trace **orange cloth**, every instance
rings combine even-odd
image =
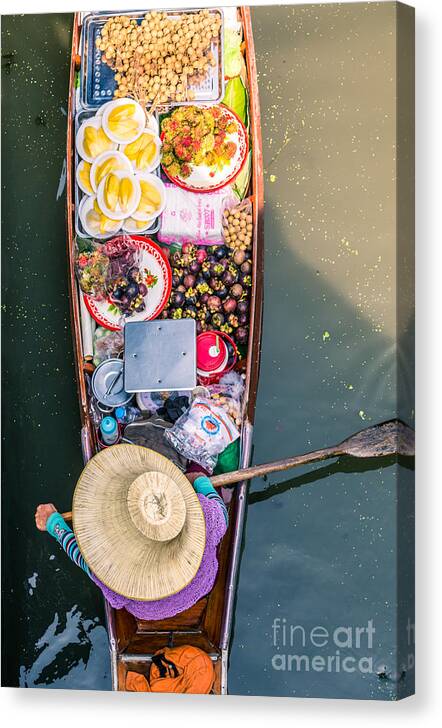
[[[182,647],[172,648],[165,648],[156,652],[152,659],[152,665],[150,670],[149,681],[141,674],[129,671],[126,677],[126,690],[138,692],[182,693],[207,694],[211,692],[214,681],[214,670],[212,661],[206,653],[198,648],[188,645]]]

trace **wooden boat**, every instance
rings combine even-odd
[[[164,621],[143,621],[135,618],[125,610],[115,610],[105,603],[112,670],[112,685],[114,690],[124,690],[126,673],[130,669],[146,674],[152,653],[164,646],[192,644],[206,651],[213,661],[216,675],[214,694],[227,693],[228,659],[247,499],[247,484],[243,482],[234,488],[223,492],[229,511],[229,529],[220,546],[218,576],[213,590],[190,609]],[[263,172],[259,99],[250,9],[242,6],[237,10],[243,29],[243,51],[247,69],[249,100],[250,134],[252,153],[252,171],[249,192],[253,206],[253,279],[251,291],[250,332],[246,362],[246,385],[241,433],[240,467],[248,467],[251,458],[252,438],[259,371],[263,294]],[[75,83],[82,62],[80,41],[83,15],[79,13],[74,16],[70,78],[67,141],[67,234],[71,314],[81,419],[81,441],[85,463],[97,450],[97,438],[89,415],[88,394],[92,365],[84,357],[82,342],[80,302],[74,267],[75,215],[74,123],[76,111]]]

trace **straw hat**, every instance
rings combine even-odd
[[[73,497],[73,527],[82,555],[93,573],[108,587],[117,593],[131,599],[147,601],[157,600],[181,591],[196,575],[204,552],[206,536],[204,515],[195,491],[185,475],[165,457],[147,448],[130,444],[121,444],[104,449],[88,462],[79,479]]]

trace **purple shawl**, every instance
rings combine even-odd
[[[214,584],[218,568],[216,548],[227,528],[224,516],[220,507],[215,501],[210,500],[201,494],[197,494],[204,514],[206,527],[206,544],[199,570],[192,581],[178,593],[157,601],[141,601],[131,600],[114,592],[103,584],[95,575],[91,574],[91,578],[100,588],[106,600],[116,609],[124,608],[137,618],[145,620],[161,620],[171,617],[188,609],[211,590]]]

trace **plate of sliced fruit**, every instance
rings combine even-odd
[[[97,300],[84,293],[84,300],[88,311],[98,324],[110,330],[121,330],[126,320],[137,321],[157,318],[169,300],[171,290],[172,276],[169,261],[161,248],[149,238],[136,235],[121,235],[103,244],[102,249],[110,259],[107,287],[108,298],[104,300]]]

